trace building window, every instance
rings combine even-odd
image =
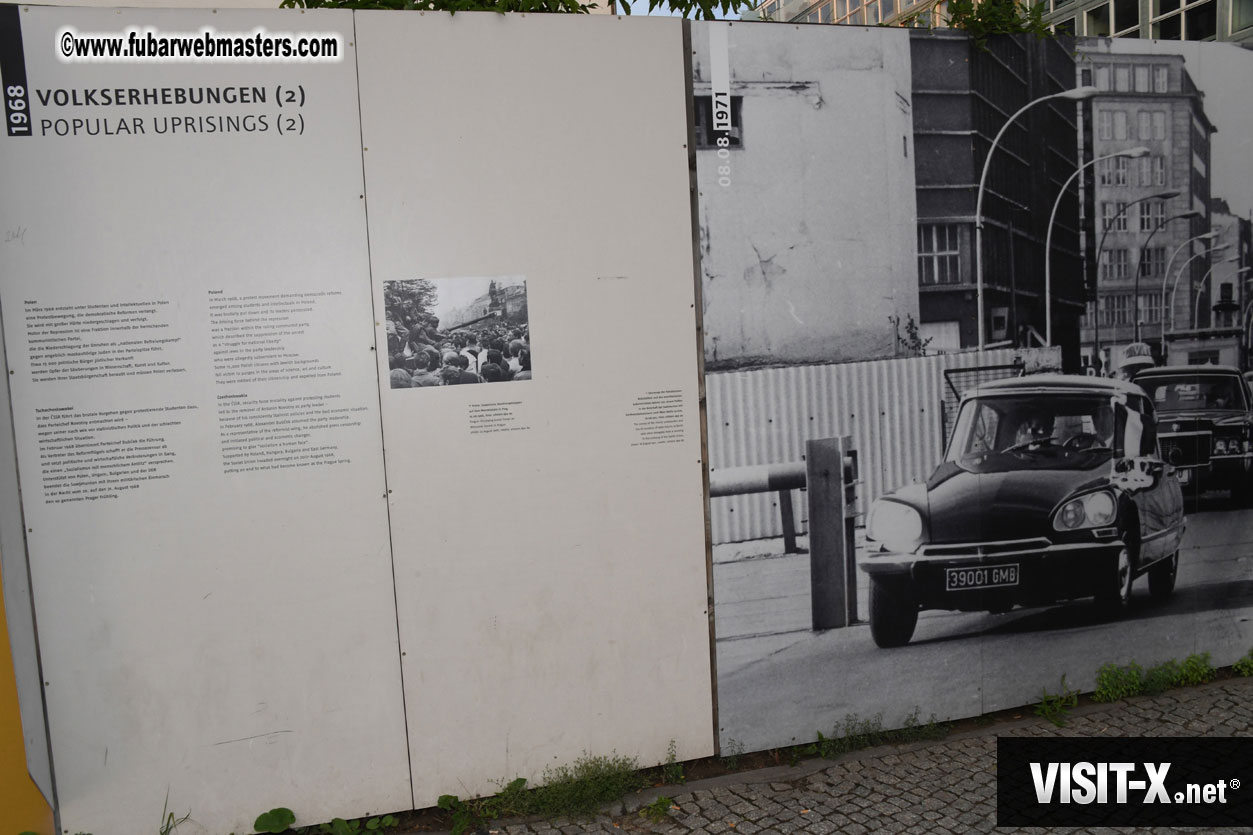
[[[1161,156],[1139,158],[1137,167],[1138,173],[1136,185],[1141,186],[1161,186],[1166,185],[1166,175],[1165,158]]]
[[[1115,68],[1114,76],[1115,80],[1115,92],[1130,92],[1130,67],[1123,65]]]
[[[1134,68],[1135,78],[1135,92],[1151,92],[1150,67],[1146,65],[1139,65]]]
[[[1232,5],[1232,31],[1237,31],[1248,27],[1253,26],[1253,0],[1233,0]]]
[[[1137,321],[1147,323],[1157,323],[1163,320],[1162,292],[1141,294],[1138,299]]]
[[[1123,232],[1127,231],[1127,203],[1107,201],[1102,204],[1103,228],[1108,231]]]
[[[779,10],[780,3],[776,0],[771,1],[762,7],[761,16],[762,20],[772,20]]]
[[[1130,324],[1131,294],[1114,294],[1100,297],[1100,325],[1121,325]]]
[[[806,23],[830,23],[832,19],[832,4],[831,0],[827,0],[811,7],[795,19]]]
[[[694,130],[696,150],[718,149],[718,140],[723,132],[714,130],[713,105],[713,95],[698,95],[693,98],[695,122]],[[742,127],[741,122],[742,96],[731,96],[731,127],[727,136],[729,143],[726,147],[733,149],[742,148]]]
[[[1100,111],[1098,114],[1098,128],[1099,138],[1103,140],[1112,140],[1112,114],[1108,111]]]
[[[1100,265],[1100,276],[1101,281],[1126,279],[1128,275],[1129,254],[1127,249],[1102,250]]]
[[[1099,184],[1103,186],[1128,186],[1128,157],[1117,157],[1116,158],[1104,160],[1098,163],[1098,172]]]
[[[955,225],[923,224],[918,227],[918,247],[919,281],[924,286],[959,283],[961,279],[960,236],[960,227]]]
[[[1156,111],[1152,113],[1152,137],[1156,140],[1164,140],[1166,137],[1166,114],[1161,111]]]
[[[1119,140],[1126,140],[1128,136],[1128,114],[1124,111],[1118,110],[1114,112],[1114,139]]]
[[[1164,66],[1154,66],[1154,92],[1159,93],[1164,93],[1168,92],[1168,67]]]
[[[1164,221],[1165,215],[1165,203],[1159,200],[1140,204],[1140,210],[1139,214],[1140,220],[1139,227],[1141,232],[1151,232],[1155,229]]]
[[[1111,80],[1111,70],[1109,66],[1099,66],[1095,68],[1095,86],[1101,91],[1109,91]]]
[[[1140,21],[1138,0],[1114,0],[1113,5],[1114,16],[1113,27],[1116,35],[1124,35],[1134,33],[1138,30]],[[1139,80],[1137,74],[1137,90],[1139,90]]]
[[[1166,249],[1163,247],[1152,247],[1145,250],[1143,255],[1144,261],[1143,274],[1148,277],[1161,277],[1164,273],[1166,257]]]
[[[1152,20],[1152,37],[1169,40],[1205,40],[1214,38],[1217,32],[1217,0],[1154,0],[1155,14]]]

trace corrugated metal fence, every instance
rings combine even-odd
[[[706,381],[710,473],[725,468],[803,460],[805,440],[851,435],[858,451],[861,480],[859,510],[864,512],[871,500],[902,485],[926,477],[940,460],[944,441],[945,370],[1010,365],[1022,360],[1023,351],[1005,349],[943,354],[927,357],[850,363],[770,368],[708,374]],[[711,499],[712,532],[714,544],[782,536],[777,494],[760,493]],[[808,517],[802,492],[792,491],[799,528]],[[1039,352],[1029,352],[1028,367],[1039,365]]]

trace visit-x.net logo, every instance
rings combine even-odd
[[[998,826],[1199,826],[1216,827],[1253,825],[1253,789],[1241,791],[1242,782],[1253,772],[1253,739],[1174,737],[1140,738],[998,738]]]

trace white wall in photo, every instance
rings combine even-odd
[[[339,33],[346,55],[338,63],[65,64],[52,50],[61,26],[99,32],[140,25],[181,32],[209,25],[226,30],[291,29],[290,13],[21,9],[34,136],[0,137],[0,222],[9,243],[0,245],[0,288],[28,553],[61,829],[122,835],[156,824],[168,794],[169,811],[192,814],[179,832],[248,832],[258,811],[285,804],[310,821],[411,807],[379,424],[351,15],[333,11],[300,16],[300,27]],[[138,104],[100,105],[104,90],[140,90]],[[5,571],[21,570],[5,533]]]
[[[892,29],[709,22],[692,24],[693,82],[698,112],[696,141],[706,364],[717,369],[763,364],[845,361],[893,356],[896,348],[890,317],[918,317],[909,33]],[[716,62],[724,62],[738,122],[726,154],[719,154],[714,133],[701,131]],[[710,53],[710,39],[718,29],[726,36],[726,50]]]
[[[372,273],[377,304],[390,280],[524,275],[535,377],[524,383],[446,386],[425,391],[383,390],[383,410],[392,532],[416,803],[432,804],[440,794],[493,794],[500,779],[540,779],[546,766],[570,763],[585,753],[638,755],[642,765],[662,761],[673,739],[680,759],[711,754],[711,696],[683,50],[681,21],[458,13],[454,16],[358,12],[357,19]]]

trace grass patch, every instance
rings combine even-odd
[[[1067,687],[1065,674],[1063,674],[1060,685],[1061,689],[1057,694],[1051,694],[1046,688],[1042,692],[1042,697],[1040,702],[1034,706],[1034,713],[1048,720],[1058,727],[1065,727],[1066,717],[1071,709],[1078,705],[1079,690],[1072,690]]]
[[[1133,661],[1127,667],[1120,667],[1112,663],[1107,663],[1098,669],[1095,690],[1092,697],[1095,702],[1112,702],[1137,695],[1141,692],[1144,684],[1144,672],[1140,666]]]
[[[1245,677],[1253,676],[1253,648],[1247,654],[1233,664],[1233,670],[1237,675]]]
[[[547,818],[591,816],[604,806],[648,785],[646,777],[640,772],[637,758],[616,755],[593,756],[586,753],[571,764],[547,768],[543,775],[543,785],[528,789],[526,778],[518,778],[506,783],[498,783],[500,791],[496,796],[465,801],[451,794],[439,797],[438,807],[451,814],[453,835],[459,835],[488,821],[511,817],[538,816]]]
[[[1206,683],[1214,679],[1217,673],[1211,662],[1210,652],[1190,655],[1180,665],[1175,682],[1176,686],[1192,686]]]
[[[1218,672],[1211,663],[1210,652],[1188,655],[1181,663],[1172,658],[1144,670],[1134,661],[1123,667],[1108,662],[1097,670],[1096,687],[1091,699],[1096,702],[1110,702],[1137,695],[1157,695],[1173,687],[1192,686],[1209,682],[1217,677]],[[1232,666],[1238,675],[1253,675],[1253,649]]]
[[[1173,658],[1149,668],[1145,673],[1142,686],[1142,693],[1146,695],[1157,695],[1174,686],[1179,674],[1179,663]]]
[[[654,823],[659,823],[667,818],[672,807],[673,803],[672,799],[666,796],[660,796],[651,803],[640,808],[639,812],[640,816],[645,818]]]
[[[804,746],[793,747],[790,762],[794,765],[805,757],[816,756],[832,759],[846,753],[882,745],[911,743],[917,741],[941,739],[947,735],[949,728],[948,723],[938,723],[934,714],[924,723],[920,718],[920,709],[916,708],[906,719],[902,727],[897,729],[884,729],[882,721],[882,713],[862,720],[857,714],[847,714],[842,725],[837,725],[829,736],[819,732],[817,742]]]

